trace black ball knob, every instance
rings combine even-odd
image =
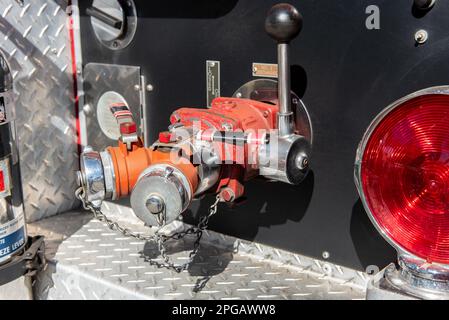
[[[434,5],[435,1],[436,0],[414,0],[414,6],[416,9],[423,10],[427,10],[431,8]]]
[[[265,28],[267,33],[275,40],[280,43],[287,43],[294,39],[300,32],[302,30],[303,20],[302,16],[295,7],[289,4],[285,3],[281,3],[272,7],[268,12],[267,17],[265,21]]]

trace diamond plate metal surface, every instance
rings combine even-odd
[[[17,94],[16,109],[16,119],[25,205],[28,220],[33,221],[75,208],[79,205],[73,196],[76,185],[76,172],[78,165],[77,142],[76,135],[74,97],[69,34],[67,27],[66,1],[54,1],[42,0],[24,1],[22,6],[16,1],[0,0],[0,46],[10,63],[14,79],[14,89]]]
[[[30,225],[29,232],[46,235],[49,255],[52,261],[46,271],[40,274],[35,286],[35,298],[40,299],[227,299],[231,300],[260,299],[364,299],[367,283],[370,278],[364,273],[294,254],[209,231],[204,235],[199,253],[192,266],[187,270],[179,274],[173,271],[151,265],[145,261],[145,257],[162,262],[156,248],[155,244],[128,238],[108,229],[103,223],[91,218],[91,215],[81,212],[73,212],[46,219]],[[103,210],[110,216],[108,209],[120,209],[121,222],[146,234],[150,230],[134,220],[132,211],[125,206],[104,204]],[[169,244],[168,251],[179,264],[185,261],[193,242],[191,238],[180,242]],[[179,223],[179,227],[184,228],[185,224]]]
[[[395,264],[391,264],[384,269],[379,272],[375,275],[373,277],[367,286],[367,290],[366,299],[369,300],[415,300],[417,299],[396,288],[386,279],[385,275],[388,269],[393,270],[392,272],[397,275],[398,275]]]

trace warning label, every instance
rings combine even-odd
[[[10,180],[10,179],[9,159],[7,158],[1,160],[0,161],[0,198],[3,198],[11,195]]]

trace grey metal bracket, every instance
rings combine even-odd
[[[23,276],[31,277],[35,276],[39,272],[43,270],[46,264],[45,253],[45,245],[43,236],[28,237],[28,243],[24,252],[20,255],[14,256],[10,262],[0,267],[0,286],[1,286],[17,279]]]

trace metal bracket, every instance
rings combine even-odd
[[[104,131],[105,126],[100,124],[102,114],[108,114],[111,112],[100,112],[107,107],[109,102],[115,102],[124,103],[132,113],[136,122],[138,129],[138,135],[143,139],[144,143],[148,140],[148,134],[145,122],[146,117],[145,82],[142,76],[140,67],[108,64],[88,63],[84,69],[84,80],[85,102],[83,110],[86,119],[87,143],[96,150],[102,150],[112,144],[115,144],[119,137],[119,127],[112,115],[109,120],[101,122],[111,125],[115,131],[117,135],[114,139]]]
[[[43,270],[46,264],[45,253],[45,245],[43,236],[38,236],[34,237],[28,237],[28,243],[24,252],[20,255],[14,256],[10,262],[0,267],[0,286],[1,286],[17,279],[23,276],[32,277],[36,275],[36,273]]]
[[[246,83],[236,90],[232,97],[241,98],[254,100],[272,104],[279,104],[278,93],[278,84],[277,80],[264,78],[250,81]],[[311,118],[305,105],[301,99],[292,90],[291,95],[291,103],[295,121],[295,129],[296,133],[303,136],[313,145],[313,130]]]
[[[215,98],[220,97],[221,93],[220,65],[220,61],[214,61],[206,60],[206,74],[207,96],[207,105],[209,109],[212,102]]]

